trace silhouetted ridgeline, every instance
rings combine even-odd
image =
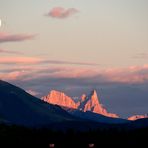
[[[18,148],[26,147],[26,148],[30,147],[34,148],[35,147],[43,148],[54,147],[52,146],[59,148],[69,148],[74,147],[87,148],[93,146],[93,147],[108,146],[115,146],[119,147],[124,146],[137,146],[137,145],[141,146],[147,143],[146,139],[148,131],[148,128],[145,128],[133,130],[126,130],[123,128],[115,128],[92,130],[87,131],[83,132],[77,131],[70,129],[64,132],[59,130],[60,131],[54,131],[50,129],[37,129],[29,128],[18,126],[12,126],[1,124],[0,127],[0,146],[1,148],[10,147],[20,147]],[[90,145],[93,144],[95,145]]]

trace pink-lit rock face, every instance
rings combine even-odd
[[[79,105],[78,109],[85,112],[88,111],[90,111],[96,113],[101,114],[105,116],[112,117],[118,117],[116,114],[108,113],[106,109],[100,104],[97,94],[95,90],[93,90],[90,95],[86,96],[87,95],[82,95],[80,106]]]
[[[132,120],[133,121],[138,119],[147,118],[148,118],[148,115],[146,114],[144,115],[135,115],[128,118],[128,120]]]
[[[56,91],[57,90],[52,90],[48,95],[42,98],[45,102],[47,102],[51,104],[55,104],[61,106],[67,107],[75,109],[77,109],[77,107],[76,103],[72,100],[73,99],[69,97],[62,92]]]
[[[117,115],[112,113],[108,113],[106,109],[100,104],[99,99],[97,95],[97,92],[94,90],[88,95],[83,94],[79,102],[74,102],[72,98],[66,95],[62,92],[57,91],[53,90],[49,93],[50,94],[42,98],[45,101],[49,103],[58,105],[64,107],[72,108],[73,109],[77,109],[84,112],[89,111],[100,114],[105,116],[117,118],[118,117]]]

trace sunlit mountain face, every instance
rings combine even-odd
[[[97,113],[105,116],[117,118],[118,117],[117,115],[112,113],[108,113],[106,109],[100,104],[97,94],[96,90],[91,91],[91,93],[87,95],[83,94],[81,98],[76,102],[71,98],[65,95],[64,93],[53,90],[54,91],[52,91],[46,96],[42,98],[45,102],[47,102],[51,104],[55,104],[72,109],[76,109],[84,112],[89,111],[94,112],[92,113]]]
[[[134,120],[132,121],[145,118],[148,118],[148,115],[146,114],[142,115],[134,115],[128,118],[128,120]]]

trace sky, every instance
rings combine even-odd
[[[0,79],[10,82],[39,97],[46,95],[52,89],[62,90],[71,96],[81,96],[82,93],[88,93],[92,89],[96,89],[103,104],[107,107],[109,111],[114,112],[124,117],[136,114],[143,114],[148,113],[148,54],[148,0],[30,0],[0,0],[0,18],[1,22],[0,31]]]

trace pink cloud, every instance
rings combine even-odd
[[[9,80],[19,80],[19,79],[24,77],[25,76],[25,72],[22,70],[18,71],[16,71],[10,72],[6,74],[4,73],[0,73],[0,79]]]
[[[86,78],[91,77],[89,78],[96,76],[98,74],[96,70],[95,69],[83,68],[82,67],[76,68],[72,67],[74,68],[69,67],[65,68],[66,67],[62,68],[57,71],[56,71],[50,75],[54,78],[75,78],[73,79],[78,78]]]
[[[9,63],[13,64],[28,63],[30,62],[31,63],[45,64],[58,65],[76,65],[91,66],[96,66],[100,65],[96,63],[92,63],[78,62],[65,61],[55,60],[51,60],[39,58],[31,57],[1,57],[0,60],[0,64],[11,64]],[[13,52],[1,49],[0,48],[0,52],[5,53],[16,53],[18,52]]]
[[[38,64],[31,66],[32,65],[25,67],[27,66],[22,66],[21,64],[10,70],[3,73],[0,73],[0,79],[9,80],[14,80],[29,81],[34,79],[51,78],[55,79],[58,78],[62,79],[64,78],[69,79],[86,78],[91,77],[93,78],[96,74],[97,76],[97,72],[90,70],[92,69],[83,68],[79,69],[77,68],[73,68],[62,66],[58,67],[60,66],[55,67],[54,65],[52,66],[41,66],[41,68]],[[30,59],[29,61],[25,61],[25,62],[30,62]],[[24,62],[23,60],[22,62]],[[34,62],[36,61],[32,61]],[[28,63],[24,63],[26,64]],[[33,64],[35,63],[31,63]],[[33,74],[33,78],[32,76]]]
[[[100,84],[104,83],[105,84],[113,83],[132,84],[136,84],[148,82],[148,65],[138,66],[133,66],[125,68],[114,68],[100,69],[96,67],[88,67],[76,66],[76,67],[61,65],[54,65],[54,64],[49,66],[43,59],[30,57],[22,57],[6,58],[2,57],[1,59],[0,57],[0,63],[4,64],[17,63],[18,63],[15,68],[13,66],[12,70],[6,71],[0,73],[0,79],[11,80],[31,81],[32,80],[40,80],[44,79],[45,81],[54,79],[54,80],[58,79],[69,81],[73,81],[78,80],[83,82],[87,82],[91,83]]]
[[[1,57],[0,60],[0,64],[23,64],[21,63],[26,64],[32,63],[31,64],[39,63],[41,60],[40,58],[30,57]]]
[[[57,7],[53,8],[48,14],[45,15],[53,18],[61,18],[59,19],[67,18],[78,12],[78,10],[74,8],[70,8],[66,9],[62,7]]]
[[[36,75],[34,77],[34,79],[43,79],[41,78],[50,79],[72,79],[76,80],[76,79],[84,81],[88,81],[94,83],[113,83],[132,84],[143,83],[147,81],[148,81],[148,65],[143,65],[145,66],[136,66],[124,68],[103,69],[90,68],[74,67],[68,67],[62,66],[64,67],[59,67],[55,68],[54,66],[52,67],[45,67],[42,69],[38,70],[38,68],[33,70]],[[25,80],[30,80],[33,79],[28,76],[29,77]]]
[[[107,81],[121,83],[132,83],[130,84],[137,83],[145,83],[143,82],[148,81],[148,65],[144,65],[142,66],[133,66],[125,68],[120,68],[108,69],[104,71],[104,77],[105,77]]]
[[[35,35],[25,34],[10,34],[2,32],[0,32],[0,43],[8,42],[12,42],[23,41],[32,39],[36,36]]]

